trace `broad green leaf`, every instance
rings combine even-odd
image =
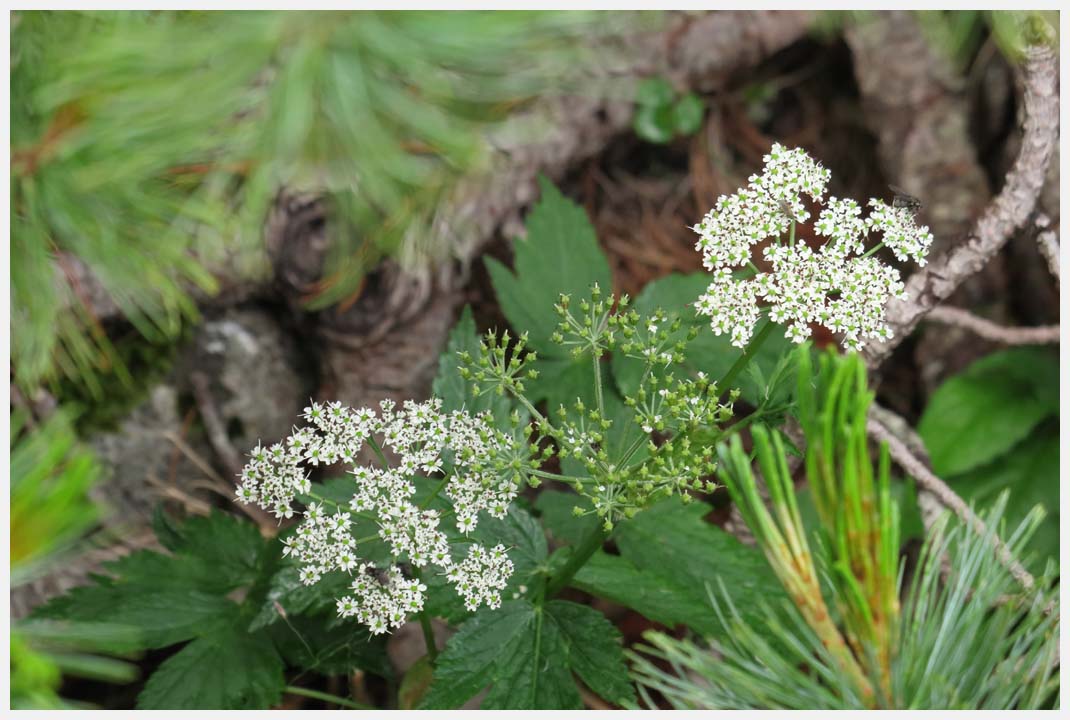
[[[568,661],[571,668],[589,688],[605,700],[618,705],[634,703],[636,699],[634,688],[631,684],[622,651],[622,643],[619,631],[599,612],[592,607],[571,602],[556,600],[546,604],[546,611],[559,625],[568,645]]]
[[[1027,547],[1038,556],[1027,562],[1033,572],[1040,572],[1049,557],[1058,560],[1059,554],[1059,429],[1057,421],[1051,420],[1044,423],[1018,444],[992,462],[964,473],[948,478],[949,484],[967,500],[982,508],[990,504],[1004,490],[1010,491],[1004,518],[1008,528],[1014,528],[1036,504],[1042,505],[1047,514]]]
[[[460,364],[458,353],[466,350],[474,359],[479,357],[480,343],[470,306],[466,306],[450,333],[446,348],[439,359],[438,372],[432,384],[433,396],[443,399],[443,410],[447,412],[464,409],[474,414],[489,410],[499,422],[506,422],[513,406],[508,398],[491,393],[486,393],[478,397],[471,396],[471,384],[461,377],[459,370]]]
[[[575,298],[585,297],[595,282],[608,294],[612,287],[609,266],[583,208],[568,200],[546,178],[539,178],[542,196],[526,220],[527,237],[514,242],[514,273],[492,258],[485,260],[500,306],[510,324],[517,333],[528,332],[530,347],[545,357],[567,357],[562,348],[549,340],[559,321],[553,309],[561,293],[571,294]]]
[[[34,613],[35,618],[114,624],[134,629],[138,634],[140,648],[160,648],[193,638],[199,634],[215,631],[236,606],[224,597],[189,589],[174,588],[162,589],[148,585],[117,583],[107,578],[94,578],[94,584],[76,588],[64,595],[51,601]]]
[[[593,514],[576,516],[572,510],[577,506],[590,511],[590,502],[576,493],[563,491],[545,489],[540,492],[535,502],[535,507],[541,514],[542,523],[555,539],[571,545],[577,544],[595,528],[600,522],[597,516]]]
[[[633,308],[641,315],[649,314],[660,307],[670,318],[681,317],[685,323],[680,332],[682,338],[691,325],[699,326],[699,335],[686,347],[685,362],[695,370],[702,371],[715,380],[723,376],[741,355],[744,350],[732,346],[727,335],[714,336],[705,319],[696,315],[693,304],[709,285],[710,279],[706,272],[685,275],[673,274],[649,283],[634,301]],[[774,332],[759,349],[752,362],[759,365],[765,377],[774,376],[780,358],[791,350],[792,344],[779,332]],[[634,394],[641,380],[643,361],[614,354],[612,361],[613,374],[622,395]],[[736,384],[740,387],[742,398],[755,406],[763,398],[763,389],[753,375],[745,373],[737,377]]]
[[[182,555],[170,556],[144,549],[104,565],[103,570],[109,574],[92,576],[92,584],[73,589],[69,593],[54,599],[36,611],[35,617],[121,624],[139,630],[144,647],[161,647],[188,639],[204,631],[209,631],[218,618],[232,611],[235,605],[224,596],[234,584],[229,580],[215,576],[209,567],[197,559]]]
[[[677,497],[660,503],[621,524],[614,538],[620,551],[619,559],[599,553],[576,576],[572,586],[630,607],[652,619],[671,626],[684,623],[705,634],[714,634],[721,631],[710,600],[711,593],[719,593],[721,582],[743,615],[761,623],[764,616],[759,607],[763,601],[775,607],[784,597],[781,587],[760,550],[744,545],[723,530],[703,519],[712,509],[702,502],[682,503]]]
[[[648,107],[664,106],[671,103],[676,93],[671,84],[666,78],[659,76],[646,78],[638,84],[636,95],[636,103],[641,106]]]
[[[223,623],[216,631],[198,638],[161,664],[148,680],[138,698],[137,709],[202,709],[221,710],[244,709],[267,709],[278,703],[285,685],[283,662],[270,640],[264,635],[246,633],[242,622]]]
[[[935,472],[942,476],[956,475],[985,464],[1005,453],[1022,440],[1045,418],[1058,412],[1059,367],[1056,354],[1041,348],[1016,348],[995,353],[976,362],[963,372],[943,383],[933,394],[919,423],[918,431],[925,442]]]
[[[262,604],[248,627],[250,632],[269,626],[281,618],[280,609],[290,618],[302,614],[312,614],[334,608],[336,599],[346,594],[352,578],[343,572],[332,572],[325,574],[319,582],[313,585],[306,585],[300,581],[299,574],[300,568],[298,564],[287,559],[271,577]]]
[[[671,104],[651,106],[637,106],[633,120],[633,129],[638,137],[648,142],[656,144],[664,144],[672,140],[674,133],[674,118]]]
[[[693,93],[688,93],[672,106],[672,115],[673,129],[676,134],[687,136],[695,134],[701,128],[705,113],[705,107],[701,99]]]
[[[571,585],[576,588],[634,610],[650,620],[669,626],[684,625],[706,636],[713,636],[722,630],[713,611],[713,607],[704,588],[687,587],[685,581],[672,578],[669,573],[656,573],[640,568],[621,556],[599,552],[578,572]]]
[[[256,577],[258,569],[258,561],[266,543],[255,524],[232,515],[214,509],[209,516],[194,516],[186,520],[178,531],[181,541],[173,549],[176,555],[188,555],[203,561],[219,578],[224,578],[231,588],[251,583]]]
[[[289,616],[286,622],[274,624],[269,632],[278,651],[289,665],[327,675],[347,675],[357,669],[368,671],[383,677],[392,677],[392,669],[386,653],[387,636],[372,636],[366,627],[352,619],[339,618],[335,613],[332,601],[330,610],[314,616],[307,615]]]
[[[545,611],[525,600],[507,602],[497,610],[483,609],[470,618],[449,641],[438,659],[431,687],[422,704],[425,709],[447,709],[459,707],[485,687],[491,687],[482,704],[482,709],[574,709],[580,707],[580,696],[568,668],[568,648],[559,626]]]

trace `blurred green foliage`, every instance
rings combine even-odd
[[[633,120],[633,129],[640,138],[654,144],[666,144],[676,137],[694,135],[701,127],[705,112],[705,107],[701,99],[694,93],[678,94],[669,81],[662,77],[649,77],[638,85],[636,95],[636,110]]]
[[[208,271],[225,256],[251,275],[267,271],[259,230],[280,187],[323,193],[334,213],[332,255],[314,305],[330,304],[355,292],[367,267],[404,244],[415,257],[449,251],[430,231],[433,213],[457,177],[481,168],[488,157],[484,129],[523,103],[559,87],[582,63],[592,37],[628,21],[629,15],[582,12],[18,12],[12,17],[12,248],[13,362],[17,383],[27,388],[57,376],[75,377],[99,396],[103,390],[94,380],[101,371],[122,368],[71,264],[84,263],[140,334],[156,340],[171,337],[197,312],[188,290],[215,291],[219,280]]]
[[[11,416],[11,528],[10,543],[11,583],[13,587],[31,580],[36,574],[63,561],[96,523],[99,515],[86,494],[100,473],[94,455],[79,445],[69,415],[61,410],[31,431],[27,414],[18,411]],[[134,630],[123,625],[113,624],[25,620],[13,622],[10,642],[11,656],[11,706],[16,709],[55,709],[75,707],[57,693],[64,675],[116,683],[129,682],[137,676],[137,667],[123,659],[99,654],[123,655],[135,648]]]

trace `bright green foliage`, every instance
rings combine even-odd
[[[148,680],[138,699],[138,709],[257,709],[270,707],[279,701],[283,686],[283,662],[268,637],[262,634],[249,634],[238,624],[236,614],[230,621],[211,626],[212,633],[200,635],[161,665]]]
[[[94,455],[79,445],[68,413],[60,409],[41,425],[33,428],[25,412],[12,413],[10,469],[11,487],[11,586],[27,582],[62,560],[95,524],[99,515],[86,494],[99,475]],[[11,706],[16,709],[61,709],[72,705],[58,694],[64,675],[123,684],[137,678],[137,667],[118,657],[137,647],[137,636],[127,627],[114,624],[43,620],[22,620],[11,624]]]
[[[288,665],[325,673],[342,672],[358,667],[382,673],[388,672],[381,643],[371,641],[366,631],[339,633],[322,597],[309,597],[287,582],[287,566],[278,562],[276,545],[265,542],[254,524],[218,512],[176,524],[159,515],[155,524],[158,538],[170,554],[142,550],[105,565],[106,575],[94,576],[93,582],[52,601],[35,613],[39,619],[76,622],[88,625],[119,625],[133,635],[132,648],[161,648],[190,641],[156,670],[139,696],[138,707],[145,709],[265,709],[277,703],[285,686],[283,670]],[[286,617],[263,610],[268,604],[285,609]]]
[[[187,290],[215,291],[216,279],[205,269],[225,262],[245,278],[263,277],[268,267],[259,239],[266,211],[280,187],[325,194],[333,214],[334,242],[318,302],[321,306],[353,294],[369,266],[407,242],[407,257],[448,257],[449,245],[430,231],[431,219],[458,177],[485,166],[487,124],[503,119],[512,106],[559,85],[584,63],[588,38],[632,21],[632,16],[544,12],[90,12],[84,13],[20,11],[12,17],[12,197],[13,355],[17,380],[27,388],[56,373],[89,382],[114,360],[106,337],[82,300],[80,288],[61,281],[71,268],[55,254],[60,250],[85,263],[136,328],[148,337],[170,336],[197,311]]]
[[[33,428],[27,427],[28,417],[23,411],[11,414],[10,476],[11,480],[11,543],[12,583],[17,584],[43,562],[67,549],[95,524],[99,516],[86,494],[98,477],[99,467],[93,454],[80,446],[68,415],[60,410],[43,424]]]
[[[627,679],[618,632],[601,614],[591,608],[560,600],[539,604],[518,600],[507,603],[499,610],[483,610],[464,623],[440,656],[431,688],[423,703],[424,708],[456,708],[489,684],[490,690],[481,703],[481,709],[572,709],[580,707],[580,696],[572,676],[574,672],[594,691],[609,701],[622,704],[634,700],[634,691]]]
[[[725,629],[709,611],[711,595],[722,582],[731,589],[732,598],[743,608],[744,615],[757,621],[765,618],[760,612],[760,602],[778,602],[783,596],[766,561],[757,549],[745,546],[722,529],[704,520],[711,510],[709,505],[697,502],[686,504],[672,498],[660,503],[622,524],[614,536],[620,555],[598,553],[577,574],[574,587],[632,608],[646,617],[671,627],[684,624],[705,635],[720,636]],[[556,527],[547,519],[551,532]]]
[[[942,384],[933,395],[919,423],[919,432],[924,440],[935,472],[942,476],[951,476],[976,468],[1004,454],[1025,437],[1044,419],[1058,413],[1058,393],[1059,371],[1057,358],[1053,353],[1037,348],[1016,348],[995,353],[976,362],[963,372]]]
[[[817,528],[804,528],[779,437],[755,428],[758,460],[772,500],[768,508],[759,496],[749,460],[736,438],[722,449],[722,475],[791,600],[781,617],[770,612],[763,628],[746,618],[725,589],[712,608],[730,632],[711,640],[712,648],[650,632],[645,656],[635,655],[635,676],[648,703],[650,690],[657,690],[677,708],[839,709],[856,708],[945,709],[1016,709],[1050,707],[1058,695],[1058,605],[1048,575],[1026,594],[996,556],[993,530],[1001,525],[1002,499],[985,518],[989,530],[983,535],[945,518],[932,529],[905,596],[900,598],[899,519],[889,491],[886,449],[876,473],[868,454],[864,424],[871,396],[865,389],[865,368],[857,356],[837,360],[823,356],[821,373],[814,378],[805,348],[799,351],[800,420],[807,437],[806,467],[818,518]],[[1006,540],[1012,554],[1020,552],[1039,518],[1036,512]],[[779,639],[775,645],[762,637],[767,628]],[[651,657],[669,663],[671,672],[652,662]],[[820,540],[811,551],[810,531]],[[944,561],[952,571],[943,576]]]
[[[636,95],[637,108],[633,120],[633,129],[639,137],[651,143],[662,144],[670,142],[674,137],[691,135],[700,130],[706,109],[701,99],[692,92],[679,97],[670,83],[663,77],[651,77],[638,84]]]
[[[919,423],[919,431],[931,456],[934,470],[966,499],[986,507],[1005,489],[1010,490],[1005,513],[1008,523],[1020,524],[1034,506],[1039,504],[1048,512],[1029,546],[1036,556],[1026,563],[1039,572],[1048,557],[1058,558],[1059,498],[1059,469],[1058,406],[1059,370],[1057,355],[1043,348],[1016,348],[991,354],[942,384],[934,393]]]

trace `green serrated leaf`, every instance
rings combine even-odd
[[[918,430],[926,445],[935,472],[942,476],[956,475],[985,464],[1005,453],[1027,436],[1045,418],[1058,412],[1059,367],[1056,354],[1041,348],[1015,348],[992,354],[976,362],[963,372],[943,383],[933,394],[919,423]]]
[[[701,272],[685,275],[673,274],[649,283],[634,301],[633,308],[641,315],[648,314],[660,307],[670,318],[681,317],[685,322],[680,334],[682,340],[691,324],[699,326],[699,334],[685,349],[685,362],[694,369],[702,371],[715,380],[723,376],[743,352],[740,348],[733,347],[727,335],[714,336],[706,321],[696,315],[693,304],[709,285],[710,275]],[[782,356],[789,353],[794,346],[778,331],[759,348],[752,362],[761,366],[764,377],[773,377]],[[618,353],[612,356],[612,369],[615,381],[623,395],[634,394],[642,377],[642,361],[622,356]],[[744,373],[736,381],[741,390],[741,398],[754,405],[760,404],[765,388],[756,382],[752,374]],[[781,395],[777,395],[776,401],[782,401]]]
[[[558,622],[526,600],[507,602],[498,610],[484,609],[472,616],[450,640],[438,659],[431,687],[422,704],[424,709],[446,709],[459,707],[485,687],[491,687],[482,704],[482,709],[574,709],[580,707],[580,695],[568,669],[568,650]]]
[[[40,617],[127,625],[138,630],[145,648],[161,647],[213,632],[220,623],[228,622],[238,606],[226,597],[233,590],[254,583],[258,569],[259,555],[265,544],[254,525],[218,511],[207,517],[193,518],[180,525],[169,523],[165,536],[175,551],[170,555],[146,550],[135,552],[103,565],[104,575],[92,576],[92,584],[77,588],[40,608],[36,614]]]
[[[582,207],[565,198],[546,178],[540,177],[541,198],[526,218],[527,237],[514,243],[514,274],[499,262],[489,258],[485,260],[500,305],[511,326],[518,332],[528,332],[530,347],[545,356],[566,357],[565,351],[549,340],[558,322],[553,306],[561,293],[569,293],[575,297],[586,296],[592,284],[597,283],[607,292],[612,286],[609,265],[598,243],[593,229]]]
[[[677,135],[689,136],[695,134],[701,128],[705,113],[705,107],[701,99],[693,93],[688,93],[672,106],[672,119],[673,129]]]
[[[150,584],[115,583],[109,578],[96,577],[93,585],[79,587],[39,608],[33,616],[38,618],[114,624],[133,629],[137,634],[141,648],[160,648],[180,642],[217,628],[236,606],[224,597],[179,587],[163,589]]]
[[[148,680],[137,701],[138,709],[178,709],[244,710],[267,709],[277,704],[285,686],[283,662],[269,638],[260,634],[247,634],[241,623],[223,623],[216,631],[198,638],[161,664]]]
[[[251,583],[256,578],[259,557],[266,543],[255,524],[214,509],[208,517],[198,516],[189,518],[178,531],[182,539],[174,549],[176,556],[188,556],[203,561],[216,575],[226,579],[228,586],[235,587]]]
[[[639,106],[633,118],[633,128],[637,136],[648,142],[656,144],[666,144],[674,137],[674,120],[672,106],[667,104],[652,106]]]
[[[726,532],[702,519],[712,510],[709,505],[699,502],[684,505],[677,497],[661,502],[622,524],[614,537],[620,551],[619,557],[598,553],[577,574],[572,586],[632,608],[651,619],[668,625],[685,624],[702,633],[711,635],[723,632],[710,602],[710,592],[718,593],[721,581],[742,614],[757,622],[765,622],[759,605],[763,602],[775,607],[784,597],[781,587],[760,550],[744,545]]]
[[[622,650],[621,634],[603,615],[592,607],[571,602],[556,600],[546,604],[546,611],[559,625],[568,645],[568,664],[589,688],[605,700],[618,705],[634,704],[636,700],[635,690],[630,681]]]

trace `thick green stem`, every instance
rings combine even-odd
[[[572,554],[563,568],[547,582],[545,597],[551,598],[568,586],[577,572],[583,567],[594,553],[601,548],[604,542],[609,536],[610,532],[600,523],[583,539],[579,545],[575,546]]]
[[[717,393],[723,394],[739,374],[752,359],[760,347],[770,335],[775,325],[771,320],[767,320],[765,324],[751,340],[741,355],[722,378],[716,382]]]
[[[363,710],[375,710],[372,706],[356,702],[352,700],[321,691],[293,686],[286,686],[284,691],[290,694],[316,699],[352,709]]]

